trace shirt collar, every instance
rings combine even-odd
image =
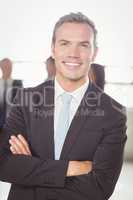
[[[80,102],[84,95],[88,87],[89,83],[89,78],[83,85],[71,93],[71,94],[76,101],[79,102]]]
[[[55,99],[57,100],[65,91],[60,85],[57,80],[55,76]]]
[[[68,93],[72,95],[74,99],[78,102],[80,102],[84,95],[88,87],[89,83],[89,78],[81,87],[77,89],[72,92]],[[58,97],[59,97],[65,92],[66,92],[60,85],[57,80],[55,76],[55,98],[57,101]]]

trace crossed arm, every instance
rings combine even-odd
[[[16,136],[12,135],[9,140],[10,148],[10,152],[11,150],[12,154],[17,155],[23,155],[32,156],[29,146],[25,138],[20,134]],[[85,174],[89,173],[92,169],[92,162],[90,161],[69,161],[68,168],[67,167],[67,172],[66,176],[76,176]]]

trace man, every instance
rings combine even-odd
[[[12,79],[11,74],[12,76],[12,63],[10,59],[9,58],[5,58],[0,61],[0,68],[2,72],[2,78],[0,80],[0,129],[2,129],[3,125],[5,122],[6,118],[8,115],[10,111],[13,100],[16,95],[18,89],[22,87],[22,82],[23,81],[19,80]]]
[[[7,182],[11,182],[12,186],[9,195],[8,200],[24,200],[22,199],[37,200],[69,200],[106,200],[111,196],[120,173],[122,165],[124,145],[126,140],[125,127],[126,118],[123,107],[118,103],[100,90],[88,80],[88,72],[91,64],[95,58],[97,52],[96,35],[96,31],[94,23],[81,13],[72,13],[62,17],[55,25],[52,42],[52,57],[54,58],[56,67],[56,76],[54,81],[47,81],[36,88],[26,89],[19,93],[15,101],[17,107],[13,108],[11,113],[4,128],[0,143],[0,179]]]

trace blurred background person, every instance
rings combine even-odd
[[[103,90],[104,90],[105,82],[105,69],[103,68],[106,68],[102,65],[96,63],[92,63],[91,66],[89,73],[90,80],[91,80],[99,87]]]
[[[0,80],[0,130],[1,130],[5,122],[6,118],[8,115],[11,108],[11,106],[13,102],[13,100],[16,94],[18,89],[22,87],[22,81],[20,80],[12,79],[12,68],[13,70],[12,62],[9,58],[5,58],[0,61],[0,68],[2,72],[2,76]]]
[[[53,79],[55,76],[56,72],[54,60],[52,57],[53,56],[51,56],[47,58],[45,64],[46,62],[46,67],[47,73],[48,75],[47,74],[47,79]]]

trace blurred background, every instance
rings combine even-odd
[[[4,58],[11,58],[13,65],[12,79],[22,79],[24,87],[34,86],[44,81],[47,77],[47,73],[45,64],[45,60],[51,55],[50,50],[52,33],[55,22],[57,21],[59,17],[70,12],[76,12],[81,11],[94,21],[98,30],[98,39],[99,53],[95,62],[105,66],[105,78],[106,82],[105,87],[105,91],[121,103],[127,107],[127,113],[128,119],[127,124],[128,128],[127,131],[128,139],[126,144],[123,168],[118,182],[115,191],[110,200],[133,200],[133,192],[132,188],[133,182],[133,55],[133,25],[132,21],[133,17],[133,11],[132,13],[133,4],[133,0],[113,0],[109,1],[103,0],[99,1],[95,0],[66,0],[59,0],[55,1],[49,0],[22,0],[24,1],[16,0],[0,0],[0,61]],[[9,192],[10,184],[0,182],[0,200],[6,200]],[[2,74],[0,70],[0,79]]]

